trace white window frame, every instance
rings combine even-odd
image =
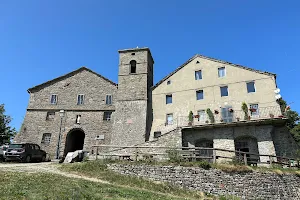
[[[105,99],[106,105],[112,105],[113,100],[113,96],[111,94],[107,94],[106,97],[106,101]],[[110,102],[109,104],[108,97],[110,97]]]
[[[196,92],[196,100],[198,101],[199,100],[203,100],[204,98],[204,90],[202,89],[198,90]],[[198,96],[197,95],[199,91],[202,91],[202,94],[203,98],[202,99],[198,99]]]
[[[226,76],[226,67],[219,67],[218,70],[218,77],[221,78]],[[220,72],[219,74],[220,70],[220,69],[224,69],[224,75],[222,76],[220,76]]]
[[[166,97],[165,101],[166,103],[167,104],[172,104],[173,102],[173,95],[171,94],[167,94]],[[167,99],[169,98],[167,97],[171,97],[171,101],[172,102],[168,103]]]
[[[195,72],[195,80],[202,80],[203,76],[202,78],[202,70],[198,70],[196,71]],[[197,76],[198,71],[199,72],[201,73],[201,78]],[[197,77],[198,77],[198,78],[197,79]]]
[[[203,122],[207,121],[206,120],[206,110],[202,109],[197,111],[197,115],[199,116],[198,121]]]
[[[256,86],[255,81],[250,81],[246,82],[246,85],[247,93],[255,93],[256,91]],[[253,83],[254,91],[255,92],[249,92],[248,89],[248,83]]]
[[[85,97],[85,95],[83,94],[78,94],[77,97],[77,105],[84,105]],[[82,101],[80,104],[79,97],[79,96],[83,96]]]
[[[166,116],[166,125],[173,125],[174,122],[173,113],[167,113]],[[168,116],[172,116],[172,120],[169,120]]]
[[[229,89],[228,85],[222,85],[224,86],[220,86],[220,96],[223,97],[228,97],[229,95]],[[227,96],[222,96],[222,89],[221,88],[223,87],[227,87]]]
[[[256,109],[256,112],[251,112],[250,110],[250,113],[251,117],[255,118],[259,118],[260,113],[259,112],[259,104],[257,103],[253,103],[249,104],[249,109],[254,108]]]
[[[50,99],[50,104],[53,105],[57,105],[58,99],[58,95],[56,94],[51,94]],[[52,100],[52,97],[55,96],[55,101],[53,104]]]

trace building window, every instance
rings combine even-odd
[[[83,105],[84,103],[84,95],[78,95],[77,101],[77,105]]]
[[[75,123],[78,124],[80,124],[81,116],[82,115],[76,115],[76,119]]]
[[[173,123],[173,114],[171,113],[172,114],[167,114],[166,117],[166,125],[172,125]]]
[[[41,143],[47,145],[49,145],[51,140],[51,133],[44,133],[42,137],[42,139]]]
[[[57,104],[57,95],[53,94],[52,93],[50,103],[53,104]]]
[[[226,71],[225,67],[220,67],[222,68],[218,68],[218,76],[220,77],[224,77],[226,75]]]
[[[224,87],[220,87],[221,95],[221,97],[226,96],[228,96],[228,86],[222,86]]]
[[[54,120],[55,116],[55,112],[50,111],[48,112],[47,113],[46,120]]]
[[[199,90],[197,91],[196,92],[196,99],[199,100],[203,99],[204,97],[203,90]]]
[[[255,83],[253,82],[248,82],[247,85],[247,92],[250,93],[257,91],[255,89]]]
[[[171,104],[172,102],[172,95],[166,95],[166,104]]]
[[[108,121],[112,120],[111,119],[111,116],[112,112],[108,111],[105,111],[103,116],[103,120]]]
[[[130,63],[130,73],[136,73],[136,61],[135,60],[131,60]]]
[[[259,108],[258,104],[250,104],[250,110],[249,108],[250,112],[250,113],[252,117],[256,117],[259,116]]]
[[[195,80],[201,80],[202,78],[202,72],[200,69],[199,71],[195,71]]]
[[[107,105],[111,105],[112,103],[112,95],[106,95],[106,103]]]
[[[167,83],[167,85],[170,85],[171,84],[171,80],[168,80]]]
[[[203,122],[207,121],[206,120],[206,111],[204,110],[200,110],[197,112],[198,116],[198,121]]]

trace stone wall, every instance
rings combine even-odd
[[[117,86],[99,75],[84,68],[79,69],[62,78],[31,89],[30,98],[25,118],[18,135],[14,138],[15,142],[29,142],[38,144],[53,158],[55,157],[59,134],[61,125],[61,144],[60,153],[63,154],[67,135],[74,129],[79,129],[83,131],[85,135],[84,144],[84,150],[92,151],[91,146],[99,144],[110,144],[112,126],[113,122],[109,121],[103,120],[104,111],[108,111],[113,112],[115,109],[115,104],[117,93]],[[51,133],[51,137],[50,144],[46,144],[42,143],[42,138],[44,133]],[[77,94],[85,94],[84,105],[77,105]],[[56,94],[58,98],[57,104],[50,104],[50,98],[52,94]],[[113,95],[113,100],[112,105],[106,105],[106,95]],[[51,120],[47,119],[47,112],[50,111],[56,113]],[[59,115],[59,110],[64,110],[64,116],[61,124],[61,119]],[[76,123],[76,115],[81,115],[80,124]],[[99,135],[104,135],[104,140],[94,140]]]
[[[288,174],[280,175],[269,172],[259,172],[255,171],[242,174],[236,173],[227,173],[217,169],[205,170],[201,168],[174,166],[155,166],[141,165],[111,164],[108,168],[114,171],[126,175],[132,175],[156,181],[160,181],[167,182],[180,187],[204,192],[216,195],[232,195],[237,196],[243,199],[284,199],[293,200],[300,199],[300,180],[299,176]]]

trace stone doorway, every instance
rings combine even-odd
[[[73,152],[77,150],[82,150],[84,145],[85,134],[83,130],[79,129],[72,129],[68,134],[66,138],[65,148],[64,155],[65,155],[69,152]]]

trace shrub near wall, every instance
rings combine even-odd
[[[133,175],[157,181],[164,181],[181,187],[217,195],[234,195],[242,198],[243,199],[300,199],[300,180],[299,176],[292,174],[284,174],[280,175],[272,172],[263,172],[253,171],[238,173],[227,173],[217,169],[206,170],[201,168],[195,167],[169,166],[132,165],[128,164],[109,164],[108,168],[116,172],[126,175]]]

